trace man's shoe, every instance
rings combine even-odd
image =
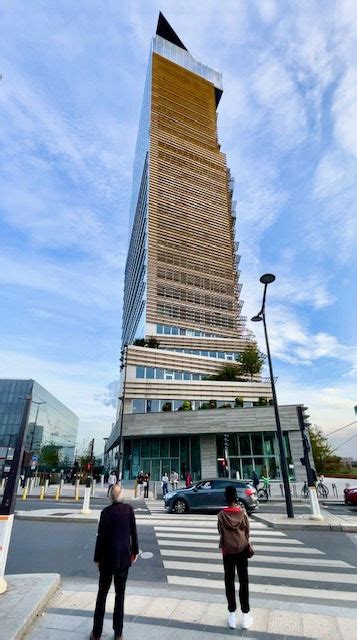
[[[253,624],[253,618],[251,614],[249,613],[242,613],[241,622],[241,627],[244,629],[249,629]]]
[[[123,637],[123,635],[117,636],[119,635],[114,635],[114,640],[124,640]]]
[[[236,627],[236,612],[229,612],[228,617],[228,624],[230,628],[235,629]]]

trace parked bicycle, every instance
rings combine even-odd
[[[305,499],[307,499],[309,496],[309,489],[306,481],[304,481],[304,484],[301,491],[301,496]]]
[[[316,484],[317,497],[325,499],[328,497],[329,491],[328,487],[320,481]],[[309,489],[306,481],[305,481],[301,491],[301,496],[306,500],[309,496]]]
[[[316,486],[317,493],[318,497],[326,499],[328,497],[329,491],[328,487],[320,481],[319,481]]]

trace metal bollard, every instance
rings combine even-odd
[[[22,484],[21,478],[20,480],[19,478],[17,490],[17,494],[21,492]]]
[[[22,496],[22,500],[26,500],[27,499],[28,491],[28,485],[26,484],[23,490]]]
[[[50,480],[46,479],[44,485],[44,492],[45,498],[48,490],[49,482],[49,481]]]
[[[284,487],[282,483],[280,483],[280,489],[282,497],[284,497]]]
[[[44,499],[45,495],[45,488],[43,485],[40,489],[40,495],[39,499],[42,500]]]
[[[101,477],[101,487],[103,490],[104,486],[104,474],[102,474]]]
[[[60,498],[62,495],[63,488],[64,484],[64,480],[62,480],[64,479],[60,480],[59,493]]]
[[[92,480],[91,489],[91,496],[93,497],[95,493],[96,485],[96,480],[94,479]]]
[[[84,495],[82,510],[79,512],[83,514],[87,514],[91,513],[90,506],[91,487],[85,487],[84,494]]]
[[[74,497],[75,501],[79,501],[79,487],[76,483],[74,494]]]
[[[59,500],[60,494],[60,488],[58,487],[57,486],[54,497],[55,500]]]

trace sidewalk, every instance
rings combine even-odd
[[[159,587],[153,584],[135,586],[136,582],[128,583],[126,597],[124,634],[125,640],[138,640],[141,636],[148,640],[167,640],[168,634],[171,640],[216,640],[234,637],[261,640],[299,640],[304,638],[322,640],[351,640],[357,624],[357,612],[351,609],[258,599],[252,600],[252,613],[254,617],[254,627],[247,632],[240,629],[230,630],[227,625],[227,610],[224,595],[207,594],[202,590],[196,590],[192,593],[165,585]],[[88,640],[92,625],[92,619],[97,589],[97,585],[92,583],[77,584],[72,581],[65,581],[63,585],[51,599],[45,612],[38,620],[30,632],[25,637],[29,640]],[[114,595],[112,591],[108,594],[107,611],[102,638],[104,640],[113,638],[111,619],[114,602]]]
[[[324,520],[311,520],[309,514],[295,514],[293,519],[288,518],[285,514],[263,513],[255,513],[251,515],[253,519],[275,529],[284,530],[312,530],[342,532],[357,532],[357,515],[336,515],[331,513],[325,509],[321,509],[321,514]]]

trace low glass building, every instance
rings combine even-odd
[[[45,445],[53,445],[58,448],[60,459],[67,465],[72,465],[74,461],[75,449],[79,419],[72,411],[34,380],[0,379],[0,478],[5,474],[11,461],[25,406],[26,397],[30,394],[32,400],[28,425],[24,441],[24,455],[22,463],[23,469],[34,469],[37,465],[41,448]]]

